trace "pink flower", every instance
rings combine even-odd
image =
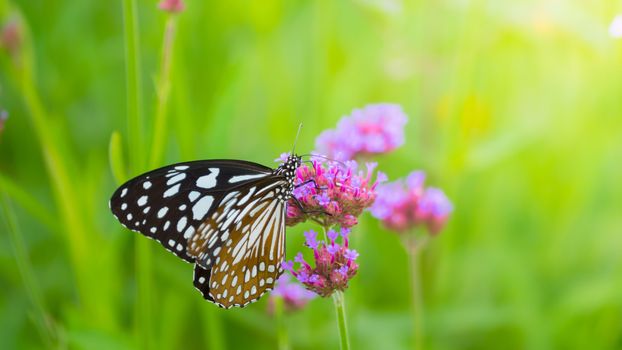
[[[283,273],[277,281],[276,285],[271,294],[272,297],[279,297],[283,299],[287,311],[293,311],[301,309],[311,300],[316,297],[316,294],[306,289],[300,284],[290,281],[290,276]],[[273,305],[274,300],[271,298],[270,304]]]
[[[163,0],[159,3],[158,7],[162,10],[171,13],[178,13],[182,12],[185,8],[185,3],[181,0]]]
[[[377,191],[377,198],[374,204],[370,209],[372,215],[381,220],[386,227],[397,232],[404,232],[420,225],[425,225],[431,234],[436,234],[441,231],[454,207],[441,189],[433,188],[424,188],[425,174],[419,171],[415,171],[410,174],[405,181],[401,180],[395,182],[379,185]]]
[[[402,145],[404,141],[404,127],[408,119],[399,105],[391,104],[370,104],[361,109],[355,109],[350,116],[343,117],[339,122],[336,129],[324,131],[316,140],[316,148],[319,153],[325,154],[331,158],[339,160],[347,160],[354,159],[360,156],[381,154],[389,152]]]
[[[295,183],[297,187],[293,192],[293,198],[288,202],[287,215],[287,224],[291,226],[307,220],[311,220],[319,223],[325,227],[336,225],[343,227],[351,227],[357,223],[357,218],[365,208],[371,206],[375,199],[375,189],[377,181],[372,181],[372,176],[376,165],[372,163],[367,164],[367,171],[358,170],[357,162],[351,161],[344,163],[314,160],[311,166],[304,164],[298,168]]]
[[[294,267],[294,262],[288,261],[283,264],[283,268],[289,271],[309,290],[323,297],[328,297],[338,290],[343,291],[347,289],[349,280],[355,276],[358,270],[358,265],[355,261],[358,256],[357,252],[348,248],[348,237],[349,229],[342,229],[341,234],[342,240],[342,244],[337,243],[336,240],[340,236],[335,230],[330,230],[326,233],[329,238],[329,242],[316,241],[316,232],[310,231],[305,233],[307,240],[306,245],[313,248],[315,268],[306,262],[300,253],[296,256],[295,261],[300,267],[296,270]]]
[[[18,57],[22,45],[22,41],[23,35],[21,26],[19,20],[15,19],[11,19],[5,23],[0,32],[0,47],[7,51],[9,55],[15,59]]]

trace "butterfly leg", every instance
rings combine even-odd
[[[303,214],[322,214],[330,216],[332,216],[332,214],[322,210],[306,210],[300,202],[295,196],[292,196],[291,198],[299,209],[300,209]]]
[[[310,183],[313,183],[316,190],[323,190],[327,189],[326,187],[322,187],[318,186],[315,180],[313,179],[309,179],[297,185],[295,185],[295,189],[296,188],[302,187]]]

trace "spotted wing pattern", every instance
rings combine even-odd
[[[166,248],[188,262],[195,263],[194,284],[206,299],[222,307],[243,306],[258,299],[262,294],[271,289],[282,271],[281,264],[284,258],[285,222],[286,204],[292,193],[296,168],[301,164],[301,157],[291,155],[287,161],[274,170],[251,162],[228,160],[209,160],[175,164],[140,175],[121,186],[113,195],[109,204],[114,215],[123,225],[158,241]]]
[[[197,257],[195,269],[194,284],[202,293],[205,298],[225,308],[236,306],[244,306],[256,300],[266,292],[272,289],[277,278],[282,272],[281,264],[285,253],[285,202],[283,198],[283,192],[287,186],[287,181],[276,181],[262,180],[241,191],[231,191],[223,200],[221,205],[212,215],[196,232],[190,240],[188,247],[190,253]]]
[[[251,162],[224,160],[210,160],[180,163],[158,169],[139,176],[120,186],[111,198],[109,205],[115,217],[128,229],[138,232],[158,241],[167,249],[188,262],[194,262],[195,258],[187,252],[187,241],[210,213],[215,210],[229,191],[272,174],[272,169]]]

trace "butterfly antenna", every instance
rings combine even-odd
[[[326,160],[337,163],[345,167],[346,166],[347,166],[345,162],[334,159],[320,154],[303,154],[305,155],[301,155],[301,157],[314,157],[326,159]]]
[[[294,142],[291,154],[294,155],[294,153],[297,142],[301,129],[303,125],[302,121],[299,125],[298,129]]]

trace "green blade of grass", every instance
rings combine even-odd
[[[130,159],[129,174],[134,175],[143,170],[145,155],[142,129],[143,125],[141,107],[142,88],[141,83],[141,65],[139,51],[138,18],[136,0],[123,0],[123,11],[125,44],[127,111],[128,139],[128,148],[130,152]],[[143,348],[151,348],[153,338],[152,333],[153,327],[151,306],[152,302],[151,250],[150,241],[139,235],[135,235],[135,257],[137,285],[135,310],[136,344]]]
[[[127,177],[125,169],[125,165],[122,146],[123,147],[121,134],[117,131],[112,133],[109,144],[109,161],[111,170],[114,178],[117,184],[119,185],[126,181]]]
[[[27,249],[16,218],[8,196],[4,193],[0,191],[0,201],[2,208],[2,213],[15,259],[28,298],[32,305],[36,327],[39,332],[43,342],[48,347],[55,347],[58,342],[58,331],[52,321],[49,317],[44,304],[41,291],[34,275],[32,266],[29,259]]]
[[[31,195],[31,194],[24,190],[10,179],[2,174],[0,174],[0,191],[4,191],[9,196],[18,204],[38,220],[52,231],[56,232],[60,232],[60,227],[57,221],[47,208],[40,204],[38,200]]]

